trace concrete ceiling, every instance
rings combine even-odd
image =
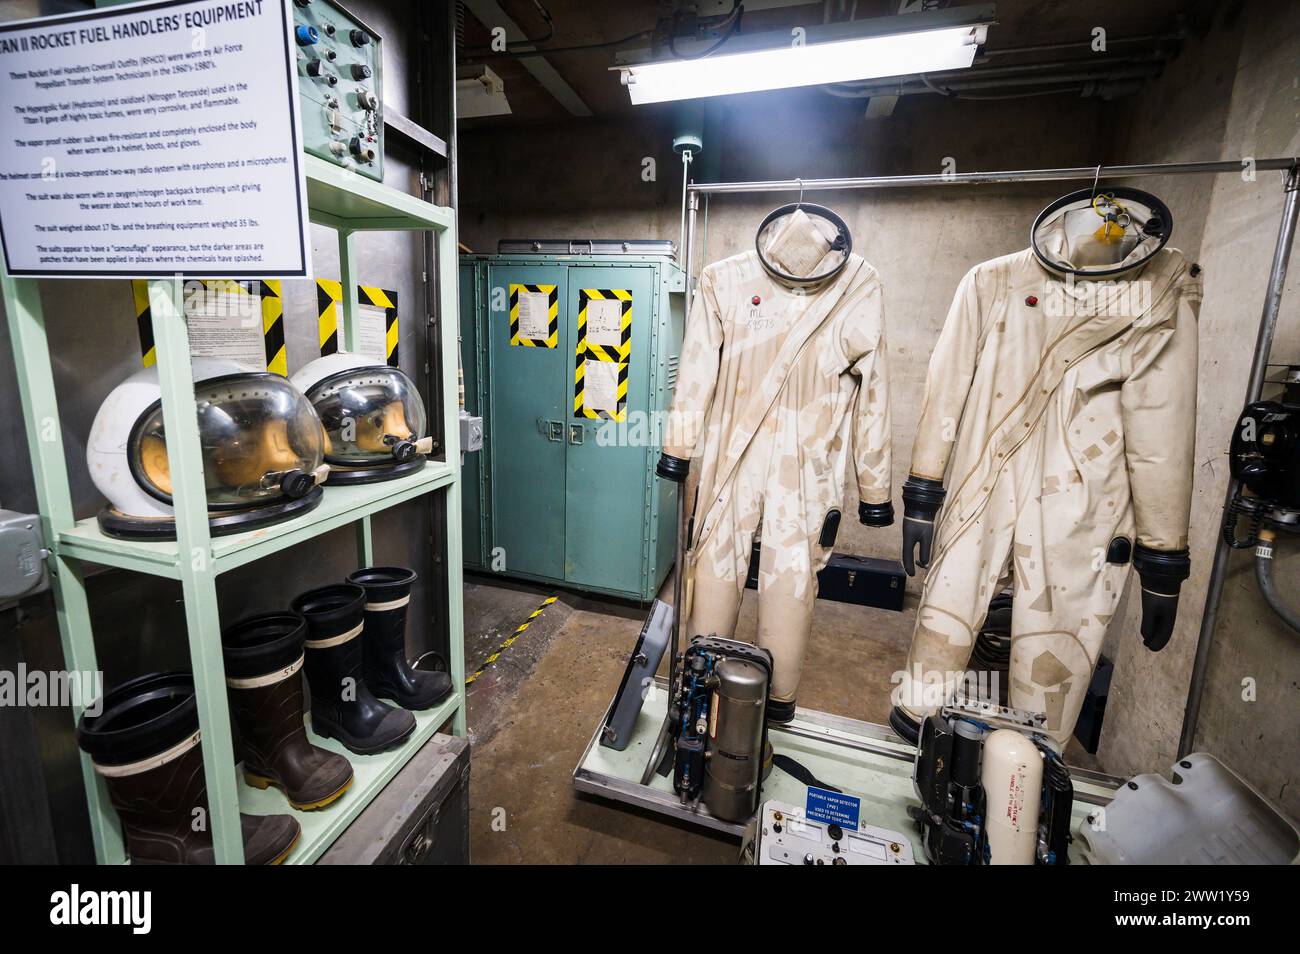
[[[466,126],[514,124],[585,115],[610,116],[634,111],[615,71],[611,73],[616,47],[553,54],[542,59],[495,58],[489,51],[492,26],[505,26],[513,50],[522,37],[542,37],[547,27],[532,0],[465,0],[462,62],[484,62],[503,79],[513,114],[466,121]],[[1088,43],[1095,27],[1105,27],[1109,40],[1173,33],[1181,21],[1192,26],[1206,21],[1216,4],[1211,0],[1081,0],[1064,4],[1056,0],[995,0],[999,22],[990,29],[986,49],[1067,43]],[[554,35],[541,48],[571,47],[607,43],[653,29],[660,14],[674,5],[668,0],[541,0],[552,16]],[[898,10],[899,0],[832,0],[805,4],[784,0],[748,0],[742,24],[747,34],[823,22],[828,6],[832,19],[845,19],[853,7],[856,19],[887,16]],[[1076,50],[1042,52],[1012,59],[996,56],[997,64],[1087,56],[1090,52],[1084,47]],[[698,0],[702,15],[727,11],[729,0]],[[627,43],[617,49],[649,47],[647,36]],[[1143,48],[1142,43],[1118,47],[1130,53]]]

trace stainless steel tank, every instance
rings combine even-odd
[[[765,701],[768,689],[768,673],[758,665],[735,657],[724,657],[718,662],[715,672],[718,682],[712,698],[709,726],[709,739],[702,799],[709,811],[720,819],[737,822],[747,820],[756,810],[760,778]]]

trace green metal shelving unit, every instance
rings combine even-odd
[[[431,230],[436,233],[442,365],[440,380],[445,462],[431,461],[422,471],[397,480],[361,486],[326,488],[323,503],[310,514],[270,527],[214,539],[210,538],[181,279],[150,280],[149,293],[164,412],[168,425],[168,463],[173,475],[177,541],[164,543],[121,540],[102,535],[93,519],[75,521],[61,435],[58,406],[38,281],[0,274],[52,583],[65,666],[73,671],[99,671],[83,575],[84,562],[177,579],[182,584],[189,650],[196,691],[216,863],[243,864],[239,814],[294,813],[303,833],[287,863],[312,863],[449,717],[456,735],[466,735],[461,564],[461,519],[457,382],[457,245],[454,213],[310,156],[304,156],[311,222],[337,230],[342,284],[344,340],[349,351],[357,348],[357,284],[353,240],[358,231]],[[355,524],[359,565],[372,563],[371,514],[433,491],[443,493],[446,514],[449,661],[455,694],[437,708],[417,714],[417,730],[397,751],[358,757],[310,734],[312,743],[344,753],[354,765],[355,781],[346,796],[326,808],[309,813],[293,812],[281,792],[252,790],[237,776],[226,690],[216,592],[217,575],[348,524]],[[121,832],[104,787],[84,753],[81,759],[95,853],[101,864],[126,861]]]

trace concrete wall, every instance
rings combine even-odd
[[[1184,587],[1177,630],[1163,653],[1149,654],[1137,639],[1138,609],[1134,598],[1111,633],[1116,670],[1100,755],[1107,769],[1122,774],[1167,767],[1175,759],[1195,647],[1228,477],[1227,444],[1241,408],[1283,203],[1281,173],[1260,173],[1252,183],[1238,176],[1149,182],[1181,217],[1174,239],[1204,266],[1205,293],[1200,322],[1200,392],[1191,548],[1194,571]],[[1292,3],[1263,1],[1222,17],[1217,31],[1203,41],[1191,44],[1163,82],[1135,100],[1123,118],[1126,153],[1152,161],[1296,155],[1300,150],[1300,95],[1296,81],[1300,34]],[[1295,785],[1300,721],[1300,636],[1282,625],[1259,596],[1249,552],[1233,554],[1218,619],[1195,749],[1216,753],[1294,817],[1300,817],[1300,786]],[[1293,257],[1271,360],[1272,364],[1300,363],[1300,281]],[[1277,550],[1276,573],[1281,590],[1300,597],[1300,547],[1284,537]]]
[[[732,98],[705,106],[704,153],[693,174],[701,181],[939,172],[946,156],[962,171],[1295,154],[1297,34],[1283,3],[1258,3],[1241,12],[1229,5],[1207,39],[1191,42],[1165,75],[1132,100],[1109,104],[1064,97],[958,103],[932,96],[904,97],[888,119],[863,120],[862,103],[808,90]],[[1176,219],[1173,243],[1206,268],[1195,514],[1192,531],[1193,577],[1186,586],[1178,632],[1163,654],[1150,654],[1141,644],[1135,606],[1125,608],[1106,645],[1118,669],[1100,752],[1105,769],[1121,774],[1165,769],[1173,762],[1227,471],[1224,450],[1242,395],[1281,204],[1280,178],[1273,172],[1250,184],[1233,177],[1169,177],[1138,182],[1166,199]],[[461,138],[462,240],[477,252],[493,252],[499,238],[617,237],[678,239],[680,169],[669,145],[679,125],[671,108],[640,110],[631,122],[583,121],[470,129]],[[811,193],[806,198],[832,206],[849,222],[857,250],[880,270],[885,288],[893,396],[896,494],[906,474],[928,358],[961,274],[980,261],[1025,247],[1030,222],[1044,205],[1076,184],[1039,184]],[[1242,560],[1229,584],[1198,745],[1222,756],[1293,814],[1300,814],[1295,786],[1286,786],[1296,761],[1297,637],[1281,630],[1262,606]],[[701,264],[750,248],[760,217],[791,195],[714,196],[700,216]],[[899,529],[871,530],[845,520],[839,547],[860,554],[898,558]],[[1290,290],[1277,355],[1295,360],[1296,297]],[[1241,677],[1259,680],[1259,702],[1239,702]],[[657,181],[642,181],[643,158],[655,158]],[[1296,561],[1282,559],[1282,585],[1295,577]],[[846,487],[846,506],[855,514],[854,491]]]

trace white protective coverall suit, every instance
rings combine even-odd
[[[961,282],[931,360],[910,470],[915,477],[945,481],[946,488],[905,675],[894,698],[914,720],[933,712],[956,686],[992,599],[1011,577],[1014,582],[1009,705],[1046,714],[1048,734],[1062,745],[1072,733],[1106,631],[1130,571],[1131,543],[1161,551],[1186,551],[1194,450],[1200,270],[1172,248],[1152,252],[1153,240],[1144,240],[1117,264],[1088,265],[1093,250],[1061,217],[1039,228],[1036,244],[1055,262],[1068,262],[1086,274],[1071,278],[1048,267],[1028,249],[975,266]],[[1135,266],[1092,282],[1086,272],[1129,265]]]
[[[687,325],[665,454],[685,460],[698,448],[694,540],[687,556],[688,635],[733,636],[756,531],[761,527],[758,645],[773,653],[772,700],[792,704],[799,683],[817,589],[816,575],[829,558],[843,500],[847,460],[852,455],[861,501],[892,512],[889,397],[880,283],[874,268],[852,253],[840,272],[814,287],[789,286],[769,274],[756,251],[748,251],[705,267]],[[789,276],[823,275],[834,252],[827,252],[826,222],[797,210],[763,238],[766,258]],[[833,510],[829,534],[822,535]]]

